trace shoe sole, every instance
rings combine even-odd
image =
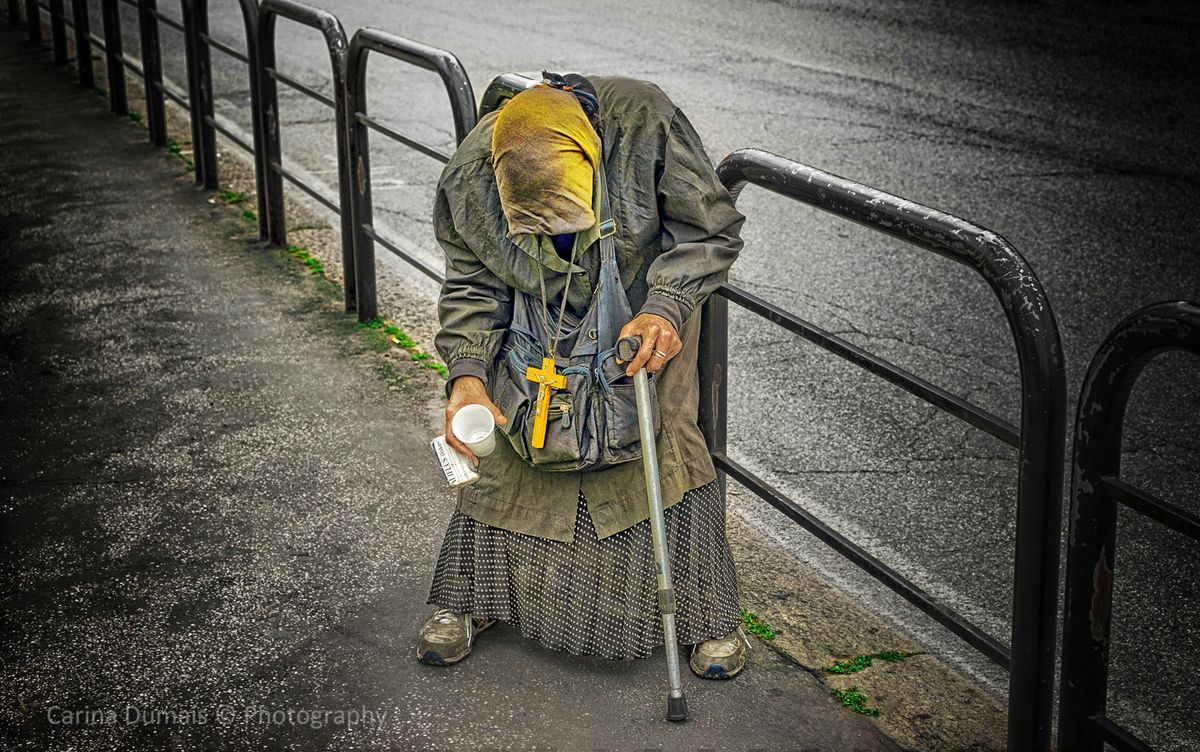
[[[441,654],[435,651],[431,650],[421,653],[419,649],[416,654],[418,661],[426,665],[437,666],[445,666],[452,665],[462,660],[470,654],[470,650],[462,655],[454,658],[448,659],[443,658]]]
[[[461,661],[470,655],[471,651],[471,646],[461,655],[449,659],[445,658],[438,652],[434,650],[427,650],[423,654],[418,646],[416,656],[419,662],[427,665],[443,667],[455,664]],[[476,636],[480,633],[496,623],[497,620],[492,619],[481,627],[475,629],[474,634]]]
[[[730,679],[740,674],[745,665],[731,672],[726,671],[722,665],[718,664],[710,665],[703,673],[696,670],[694,666],[691,667],[693,672],[702,678],[706,679],[719,680]]]

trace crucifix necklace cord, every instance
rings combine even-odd
[[[527,367],[526,378],[538,384],[538,393],[535,402],[535,419],[530,443],[533,448],[544,448],[552,389],[564,389],[566,385],[566,376],[556,372],[557,347],[563,325],[573,271],[568,267],[557,324],[551,333],[548,301],[543,266],[540,259],[537,263],[538,269],[542,308],[542,327],[546,336],[546,352],[540,368],[532,366]],[[574,266],[577,243],[573,243],[569,262],[569,266]]]

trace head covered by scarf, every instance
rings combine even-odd
[[[492,160],[501,206],[507,220],[510,234],[524,233],[554,235],[582,231],[592,226],[596,220],[592,207],[594,171],[600,159],[601,144],[600,139],[576,97],[569,92],[546,86],[535,86],[516,95],[500,110],[492,129]]]

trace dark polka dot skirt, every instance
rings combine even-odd
[[[435,569],[427,604],[503,621],[549,649],[626,661],[650,656],[652,649],[663,644],[650,526],[647,520],[599,541],[581,493],[573,542],[567,543],[521,534],[483,524],[457,511],[452,514]],[[716,481],[686,492],[682,500],[664,512],[677,603],[676,624],[680,643],[690,644],[727,635],[740,623],[735,568],[725,534],[725,507]]]

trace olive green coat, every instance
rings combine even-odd
[[[695,131],[681,112],[655,84],[621,77],[588,76],[600,101],[605,167],[608,173],[619,269],[633,311],[662,314],[679,330],[684,349],[656,375],[662,427],[657,440],[664,506],[676,504],[686,491],[715,479],[715,472],[697,422],[699,306],[725,279],[743,244],[738,234],[744,218],[718,179]],[[465,138],[440,176],[435,199],[434,229],[448,261],[439,303],[440,330],[434,344],[454,377],[473,374],[487,382],[488,366],[498,355],[511,314],[512,287],[540,298],[537,264],[542,264],[549,301],[560,301],[568,273],[574,275],[567,299],[574,312],[587,310],[600,267],[595,231],[578,235],[590,244],[573,265],[558,257],[548,242],[539,243],[531,236],[510,236],[498,199],[489,146],[496,113],[489,113]],[[496,452],[480,460],[480,480],[459,490],[458,510],[485,524],[549,539],[572,541],[579,493],[584,494],[599,537],[605,538],[649,517],[641,461],[591,472],[544,472],[523,462],[503,437],[498,437]]]

